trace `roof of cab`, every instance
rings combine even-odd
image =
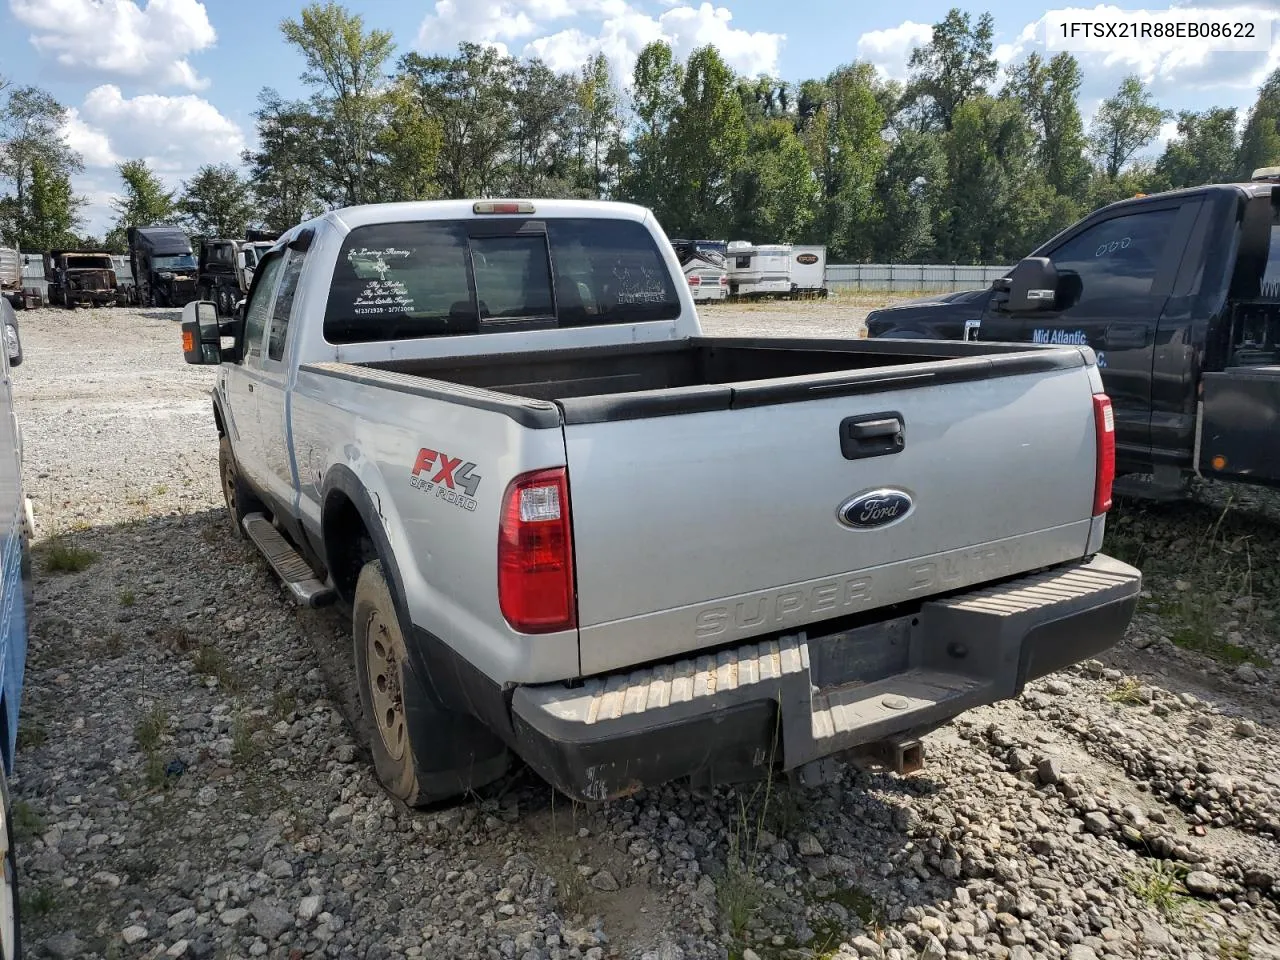
[[[535,212],[531,214],[476,214],[472,208],[480,199],[424,201],[359,205],[328,211],[315,220],[328,221],[342,229],[351,229],[372,224],[416,221],[458,219],[497,219],[502,217],[601,218],[616,218],[643,221],[649,214],[649,210],[642,206],[614,201],[511,198],[482,198],[496,202],[528,202],[533,204]]]

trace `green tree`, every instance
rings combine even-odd
[[[509,165],[504,192],[517,195],[570,196],[575,193],[574,176],[577,166],[572,157],[572,139],[567,135],[572,125],[571,115],[578,99],[576,78],[558,75],[537,59],[511,65],[510,100],[512,115]]]
[[[1235,108],[1213,108],[1199,113],[1184,110],[1178,114],[1177,135],[1171,139],[1156,166],[1157,172],[1174,188],[1229,181],[1235,173],[1238,155],[1237,133],[1237,112]]]
[[[456,57],[430,56],[410,53],[399,60],[399,74],[420,103],[424,114],[438,125],[440,136],[437,174],[441,196],[451,199],[487,195],[500,184],[514,125],[510,80],[515,62],[492,48],[463,42]]]
[[[794,243],[807,239],[815,222],[821,197],[819,184],[814,176],[807,149],[788,117],[759,119],[750,129],[747,156],[734,193],[733,209],[736,214],[733,227],[735,237],[756,239],[760,242]]]
[[[41,251],[75,244],[77,231],[81,223],[80,211],[86,200],[75,194],[66,171],[49,167],[43,159],[36,159],[32,165],[28,208],[29,216],[20,244],[22,248]]]
[[[1276,68],[1267,78],[1260,89],[1257,100],[1251,109],[1242,135],[1237,163],[1237,170],[1242,178],[1250,177],[1253,171],[1262,167],[1280,165],[1280,68]]]
[[[284,19],[279,26],[286,41],[302,53],[307,67],[301,79],[317,91],[312,100],[313,110],[323,122],[326,136],[323,144],[328,182],[321,185],[335,202],[347,205],[372,201],[378,193],[378,164],[374,149],[383,108],[384,66],[395,50],[390,32],[365,28],[362,17],[331,1],[324,4],[312,3],[303,9],[298,20]]]
[[[1079,63],[1067,52],[1056,54],[1047,64],[1035,52],[1011,70],[1009,80],[1002,94],[1016,99],[1026,110],[1037,139],[1036,157],[1043,168],[1045,180],[1058,194],[1078,201],[1083,199],[1088,188],[1090,169],[1084,155],[1087,143],[1077,99],[1082,79]]]
[[[619,98],[614,82],[608,59],[604,54],[597,54],[584,65],[576,86],[576,117],[575,132],[577,167],[576,178],[578,185],[588,197],[603,198],[616,186],[618,172],[611,160],[617,153],[621,140],[622,127]]]
[[[974,24],[971,15],[953,7],[941,21],[933,25],[931,40],[927,45],[912,52],[909,63],[913,73],[907,96],[910,101],[926,101],[921,106],[929,123],[951,130],[954,112],[968,100],[985,91],[987,85],[996,78],[998,65],[993,55],[994,22],[989,12],[982,14]]]
[[[256,218],[251,185],[231,164],[206,164],[199,168],[191,179],[183,184],[181,197],[175,206],[193,234],[206,237],[238,238],[243,236],[246,229]]]
[[[437,171],[442,144],[441,125],[426,113],[420,100],[415,94],[413,85],[404,78],[398,78],[384,99],[384,121],[378,132],[375,147],[383,162],[383,171],[380,182],[379,199],[385,201],[408,201],[433,199],[439,195]]]
[[[733,219],[732,194],[734,180],[746,164],[747,136],[741,102],[736,93],[736,78],[714,47],[707,46],[694,50],[685,65],[679,103],[671,125],[670,156],[673,175],[667,189],[675,206],[673,222],[667,226],[701,237],[719,237],[725,233]]]
[[[911,128],[898,133],[889,149],[883,166],[877,175],[875,190],[880,202],[880,216],[874,224],[870,237],[872,258],[882,262],[913,262],[923,259],[935,244],[934,221],[947,187],[947,173],[944,153],[938,137]]]
[[[1116,94],[1102,102],[1090,127],[1089,142],[1090,149],[1104,174],[1114,180],[1137,152],[1151,144],[1158,135],[1162,124],[1173,116],[1171,111],[1159,107],[1138,76],[1130,75],[1123,80]]]
[[[821,193],[816,232],[830,246],[835,257],[848,260],[867,260],[872,254],[870,227],[884,215],[875,186],[889,147],[881,134],[887,120],[877,93],[878,82],[871,64],[858,63],[837,69],[820,85],[807,86],[802,92],[802,112],[809,115],[801,127]]]
[[[124,189],[123,194],[112,202],[112,206],[117,215],[116,230],[123,234],[130,226],[145,226],[164,223],[172,219],[177,211],[175,191],[166,189],[163,183],[142,158],[118,164],[117,170],[123,182]]]
[[[256,149],[243,151],[241,160],[247,166],[261,222],[269,229],[281,232],[324,210],[320,182],[326,174],[325,161],[315,147],[321,139],[322,124],[305,103],[284,101],[275,91],[268,88],[259,94],[259,108],[254,114],[258,145]]]
[[[51,94],[35,86],[11,86],[6,80],[0,87],[4,99],[0,106],[0,188],[8,187],[0,193],[0,237],[25,249],[40,249],[51,228],[39,222],[40,212],[33,208],[33,191],[38,170],[42,171],[45,191],[83,169],[83,161],[64,141],[62,134],[69,113]],[[50,195],[46,192],[41,202],[47,202]]]
[[[622,187],[626,198],[653,209],[660,222],[672,229],[673,210],[668,189],[673,175],[674,152],[671,133],[679,108],[684,76],[683,66],[676,60],[670,47],[664,41],[654,41],[644,47],[638,56],[633,75],[632,106],[638,126],[629,151],[628,168]]]

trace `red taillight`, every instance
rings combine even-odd
[[[728,286],[729,282],[727,275],[722,275],[719,279],[719,284],[722,286]]]
[[[518,631],[531,634],[555,632],[576,627],[576,604],[574,590],[573,552],[567,477],[564,467],[537,471],[517,477],[508,485],[503,502],[498,545],[498,591],[501,611],[509,624]]]
[[[1093,511],[1094,517],[1105,513],[1112,507],[1112,493],[1115,474],[1115,429],[1113,409],[1109,398],[1103,394],[1094,394],[1093,399],[1097,454],[1096,459],[1095,492]]]
[[[701,277],[697,275],[691,275],[687,278],[689,286],[694,287],[700,286],[701,282]]]

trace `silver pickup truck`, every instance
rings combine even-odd
[[[1016,696],[1026,682],[1111,647],[1127,628],[1141,584],[1139,572],[1100,553],[1114,467],[1113,418],[1088,347],[704,336],[674,251],[648,210],[618,203],[569,201],[442,201],[340,209],[291,228],[262,259],[240,318],[220,324],[213,303],[188,304],[181,329],[187,362],[219,365],[212,397],[225,499],[235,531],[252,539],[301,603],[338,603],[353,614],[353,659],[377,772],[388,790],[410,805],[435,802],[499,778],[514,752],[568,796],[601,801],[681,776],[707,781],[750,779],[776,769],[810,782],[830,776],[838,756],[872,752],[900,771],[920,764],[919,736],[971,707]]]

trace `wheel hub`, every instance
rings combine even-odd
[[[389,756],[396,761],[402,757],[407,739],[407,731],[403,697],[402,670],[399,653],[392,640],[392,635],[378,613],[370,613],[366,628],[366,658],[372,709],[380,737]]]

